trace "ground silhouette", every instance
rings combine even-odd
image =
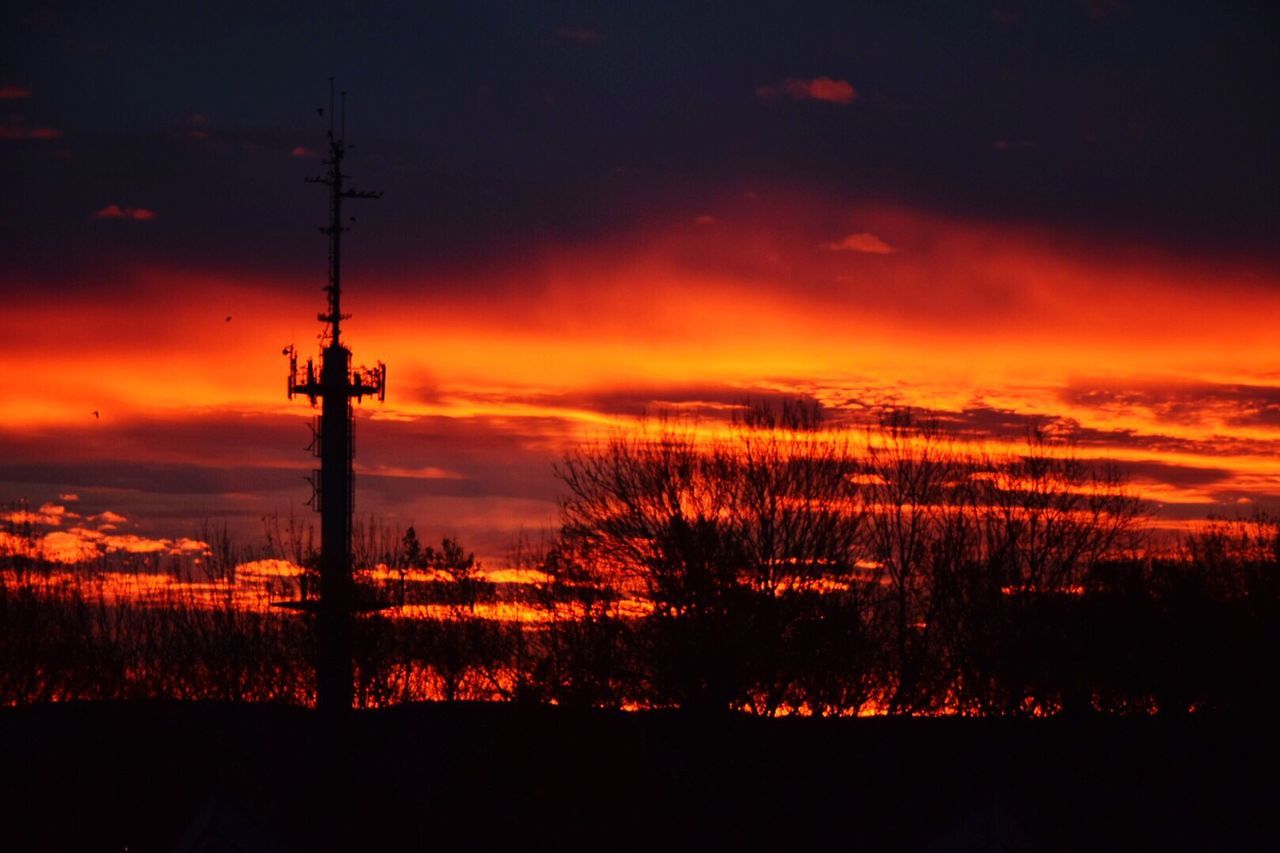
[[[1268,725],[1220,718],[1045,720],[903,719],[783,719],[667,712],[623,713],[508,704],[439,703],[356,713],[336,742],[315,712],[291,707],[218,703],[142,702],[33,706],[0,710],[0,744],[4,767],[0,804],[7,850],[165,850],[224,834],[218,850],[483,849],[806,849],[948,850],[976,835],[1025,840],[1026,850],[1264,850],[1278,838],[1274,803],[1280,795]]]

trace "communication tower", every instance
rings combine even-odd
[[[353,692],[352,637],[354,615],[358,607],[352,569],[352,524],[354,500],[352,401],[375,395],[379,401],[385,400],[386,366],[380,361],[372,368],[352,366],[352,353],[341,340],[341,323],[350,317],[341,311],[341,264],[342,234],[349,230],[343,219],[344,199],[379,199],[383,193],[348,188],[342,166],[348,146],[345,140],[345,91],[341,93],[341,116],[335,116],[333,82],[330,77],[330,93],[327,172],[305,180],[329,188],[329,225],[320,229],[329,239],[327,310],[317,316],[322,326],[319,370],[310,357],[301,368],[293,344],[284,349],[289,359],[288,397],[306,396],[314,408],[319,400],[322,410],[313,428],[312,453],[320,459],[320,467],[310,478],[313,488],[312,505],[321,515],[321,540],[318,602],[299,601],[295,606],[315,612],[317,645],[316,675],[317,707],[322,712],[344,712],[352,707]]]

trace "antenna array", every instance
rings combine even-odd
[[[342,322],[351,316],[341,312],[342,234],[350,229],[343,223],[343,202],[348,199],[380,199],[382,192],[347,189],[341,163],[349,147],[345,139],[346,92],[341,92],[341,116],[335,116],[333,78],[330,78],[330,93],[327,172],[304,180],[329,187],[329,225],[320,229],[329,239],[327,310],[316,317],[323,325],[319,370],[311,358],[301,367],[293,344],[283,350],[289,359],[288,396],[305,395],[313,407],[320,401],[322,411],[313,428],[311,452],[320,459],[320,468],[309,479],[314,489],[310,503],[321,514],[320,584],[318,601],[303,600],[286,605],[317,613],[317,707],[323,712],[343,713],[352,706],[352,626],[357,604],[353,576],[351,539],[354,504],[354,428],[351,402],[370,395],[385,400],[386,366],[380,360],[373,368],[352,366],[352,353],[341,340]]]

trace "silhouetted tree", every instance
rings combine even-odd
[[[612,577],[597,571],[581,547],[571,539],[562,539],[549,549],[537,565],[553,580],[542,587],[542,606],[555,615],[543,633],[544,645],[538,677],[546,696],[561,704],[582,707],[619,707],[628,698],[635,698],[635,687],[640,675],[635,671],[634,632],[625,612],[626,594]]]
[[[420,566],[422,561],[422,550],[415,529],[412,525],[407,528],[401,542],[401,550],[394,564],[399,574],[399,587],[398,594],[399,602],[403,605],[405,601],[407,573],[410,568]]]
[[[1116,561],[1131,553],[1143,507],[1112,465],[1085,465],[1067,445],[1051,442],[1044,434],[1032,431],[1023,454],[954,456],[933,545],[926,607],[920,617],[933,637],[935,664],[949,685],[942,691],[955,706],[1002,714],[1063,708],[1082,710],[1092,706],[1095,676],[1109,666],[1090,639],[1089,618],[1103,613],[1087,584],[1104,561]]]
[[[887,415],[879,429],[868,432],[863,497],[866,508],[867,554],[876,570],[877,582],[885,581],[890,598],[880,611],[882,636],[886,637],[890,665],[884,672],[889,692],[885,699],[891,713],[925,709],[939,693],[937,684],[929,683],[928,663],[934,652],[929,645],[936,623],[933,611],[939,602],[932,582],[942,556],[954,557],[971,545],[966,536],[971,493],[967,490],[973,472],[966,457],[947,436],[932,426],[918,426],[905,411]]]
[[[820,584],[844,578],[855,562],[859,513],[853,476],[857,465],[843,436],[823,430],[816,410],[773,412],[758,407],[719,435],[670,421],[571,452],[556,471],[570,492],[562,504],[564,536],[582,545],[585,558],[616,577],[623,593],[642,597],[650,606],[640,643],[653,701],[705,708],[754,707],[774,711],[786,696],[785,649],[794,621]]]

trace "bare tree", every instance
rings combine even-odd
[[[783,648],[798,607],[825,582],[843,581],[856,561],[857,531],[861,516],[853,476],[857,465],[842,434],[825,432],[816,412],[774,411],[756,407],[725,430],[665,420],[570,453],[556,471],[570,492],[561,505],[565,536],[582,545],[588,560],[615,574],[624,593],[642,596],[651,606],[642,641],[654,701],[713,708],[749,706],[766,713],[774,712],[787,696]]]
[[[925,665],[932,653],[929,645],[935,624],[932,612],[937,603],[930,583],[940,558],[966,549],[968,486],[972,472],[954,440],[931,425],[918,425],[908,412],[890,412],[878,429],[867,431],[863,498],[866,508],[867,552],[876,572],[876,580],[887,590],[887,599],[879,614],[891,666],[884,673],[886,685],[885,706],[892,713],[925,710],[938,691],[926,679]]]

